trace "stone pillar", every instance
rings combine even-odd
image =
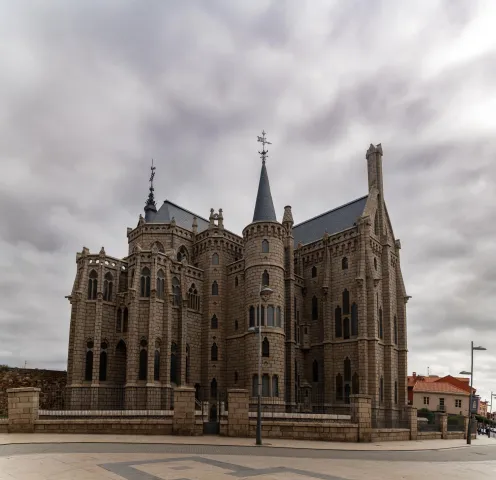
[[[410,440],[417,440],[418,425],[417,412],[417,408],[416,408],[412,406],[406,406],[405,408],[409,426],[410,430]]]
[[[440,413],[439,419],[440,423],[442,437],[440,438],[444,439],[448,439],[447,416],[448,418],[447,413]]]
[[[174,388],[174,405],[173,428],[173,434],[180,435],[188,435],[190,436],[195,434],[195,389],[191,387],[182,387]]]
[[[247,437],[249,434],[249,394],[248,390],[242,389],[228,389],[228,430],[227,435],[231,437]]]
[[[464,418],[464,438],[467,439],[468,433],[469,418],[470,417],[466,416]]]
[[[34,433],[34,422],[38,419],[39,399],[39,395],[40,389],[32,387],[7,389],[8,399],[8,433]]]
[[[371,408],[372,400],[372,396],[357,394],[350,396],[351,408],[351,422],[357,424],[358,424],[358,442],[371,442],[372,436]]]

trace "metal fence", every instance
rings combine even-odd
[[[435,414],[432,412],[428,412],[418,411],[417,414],[418,419],[417,428],[419,432],[441,432],[440,416]]]
[[[100,386],[98,387],[67,387],[62,390],[51,390],[40,392],[40,416],[60,416],[65,417],[72,416],[76,417],[83,416],[88,417],[95,416],[99,417],[104,416],[163,416],[167,412],[174,409],[174,393],[171,387],[148,387]]]
[[[464,432],[465,430],[465,420],[464,416],[456,415],[449,415],[447,419],[447,430],[453,432]]]
[[[379,429],[410,429],[410,421],[406,411],[402,409],[388,409],[381,407],[373,406],[371,410],[371,420],[372,428]]]

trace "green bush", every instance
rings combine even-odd
[[[423,417],[428,419],[428,423],[430,424],[434,423],[435,417],[435,413],[426,408],[423,408],[417,411],[417,416],[419,417]]]

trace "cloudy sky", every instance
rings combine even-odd
[[[265,128],[272,143],[268,167],[276,209],[281,219],[284,205],[292,204],[296,223],[367,193],[365,150],[371,142],[384,145],[385,195],[396,236],[402,240],[402,265],[408,293],[413,297],[408,305],[409,333],[409,372],[451,374],[470,368],[470,339],[488,347],[488,352],[477,352],[475,382],[483,397],[496,388],[495,294],[496,290],[496,90],[496,1],[420,0],[413,2],[358,0],[249,0],[145,0],[84,0],[20,1],[0,0],[0,270],[0,364],[65,369],[70,307],[64,296],[70,293],[75,272],[75,254],[84,246],[116,256],[126,255],[126,227],[135,225],[145,203],[151,156],[157,165],[156,192],[160,201],[168,199],[207,217],[211,207],[224,209],[226,227],[238,233],[251,221],[260,166],[256,136]]]

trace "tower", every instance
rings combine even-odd
[[[243,231],[245,258],[244,272],[245,284],[245,310],[249,328],[261,325],[262,343],[262,397],[278,397],[284,400],[285,357],[284,308],[285,303],[284,228],[277,220],[271,194],[266,164],[267,152],[265,148],[266,140],[264,131],[263,136],[258,138],[264,145],[261,153],[262,164],[253,220]],[[254,397],[257,393],[258,381],[259,332],[250,331],[245,337],[245,378],[251,380],[251,385],[247,385]],[[268,286],[274,291],[266,304],[262,304],[260,293],[262,286]]]

